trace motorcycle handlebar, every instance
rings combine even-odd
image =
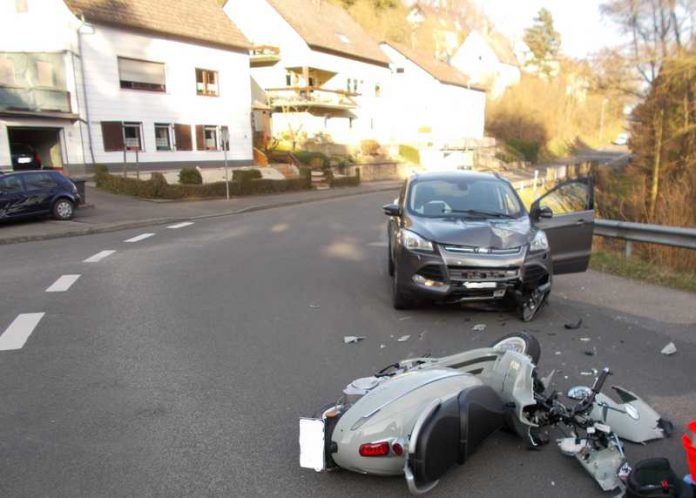
[[[592,408],[596,396],[602,389],[608,377],[612,374],[608,367],[605,367],[595,381],[592,387],[592,393],[578,404],[573,411],[574,416],[575,415],[583,414]]]
[[[593,393],[596,394],[600,392],[607,379],[612,373],[607,366],[605,367],[597,378],[592,388]]]

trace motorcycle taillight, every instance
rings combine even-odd
[[[385,441],[383,442],[370,443],[362,444],[359,448],[359,454],[364,457],[374,457],[385,456],[389,454],[389,443]]]

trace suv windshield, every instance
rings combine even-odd
[[[407,206],[411,214],[427,217],[464,216],[490,218],[517,218],[524,213],[518,198],[508,183],[494,178],[475,178],[469,178],[420,180],[412,183],[409,194]]]

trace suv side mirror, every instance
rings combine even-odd
[[[537,221],[543,218],[548,219],[553,217],[553,212],[548,206],[540,207],[537,203],[531,208],[530,215],[533,221]]]
[[[390,204],[384,205],[382,208],[385,214],[389,216],[400,216],[401,214],[401,210],[398,204],[392,203]]]

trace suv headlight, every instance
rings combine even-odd
[[[530,251],[546,251],[549,247],[548,240],[546,235],[544,231],[538,230],[535,235],[530,245]]]
[[[401,232],[403,246],[407,249],[412,250],[417,250],[421,251],[434,252],[434,249],[431,241],[426,240],[415,233],[406,229],[402,229]]]

